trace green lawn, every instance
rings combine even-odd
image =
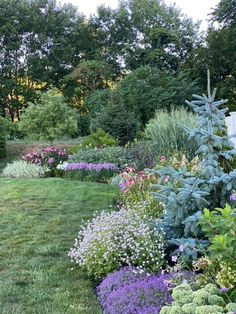
[[[100,312],[93,289],[94,285],[79,268],[73,269],[74,265],[68,259],[67,254],[83,220],[90,218],[96,210],[107,209],[113,202],[115,195],[114,189],[107,185],[93,183],[73,181],[56,178],[29,180],[17,180],[0,178],[0,305],[0,313],[19,313],[23,314],[44,313],[56,314],[67,313],[95,314]]]

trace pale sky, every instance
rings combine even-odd
[[[206,19],[208,19],[207,14],[211,12],[211,8],[215,7],[220,0],[165,0],[166,3],[174,3],[183,10],[181,11],[196,20],[201,20],[203,21],[201,29],[205,29],[207,24]],[[77,6],[80,12],[82,12],[87,16],[93,13],[96,13],[96,9],[98,5],[104,4],[113,8],[117,7],[118,0],[57,0],[62,4],[67,3],[71,3]]]

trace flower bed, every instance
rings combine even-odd
[[[64,163],[57,166],[57,169],[63,171],[64,175],[67,177],[80,180],[87,180],[99,182],[106,182],[109,178],[113,176],[117,169],[115,165],[110,163],[100,163],[96,164],[90,163]]]

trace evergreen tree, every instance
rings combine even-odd
[[[199,231],[198,222],[201,215],[201,211],[206,207],[212,210],[216,207],[224,207],[226,203],[230,203],[230,195],[236,187],[236,170],[232,169],[227,172],[222,165],[224,161],[229,164],[236,152],[233,148],[232,144],[228,141],[225,120],[225,115],[227,108],[219,109],[228,101],[226,100],[215,101],[216,89],[210,94],[210,80],[208,77],[208,96],[204,95],[203,96],[193,95],[196,100],[186,102],[198,116],[197,129],[185,129],[189,134],[190,140],[196,141],[198,148],[196,153],[201,159],[199,166],[199,170],[195,173],[189,172],[186,167],[182,167],[177,170],[171,167],[161,167],[160,170],[155,171],[160,177],[160,182],[156,185],[158,192],[153,193],[156,199],[164,204],[164,213],[161,225],[166,229],[167,238],[171,239],[170,244],[190,243],[194,244],[198,243],[193,238],[199,236]],[[165,183],[167,177],[169,178],[167,183]],[[188,237],[194,237],[189,240]]]

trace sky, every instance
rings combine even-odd
[[[201,29],[206,29],[207,23],[207,14],[211,12],[211,8],[214,8],[220,0],[164,0],[167,4],[175,2],[177,6],[181,8],[183,13],[184,13],[191,17],[195,20],[202,20]],[[67,3],[71,3],[78,6],[79,11],[84,13],[87,17],[91,14],[96,12],[96,7],[102,4],[104,4],[113,8],[117,8],[118,0],[57,0],[62,4]]]

